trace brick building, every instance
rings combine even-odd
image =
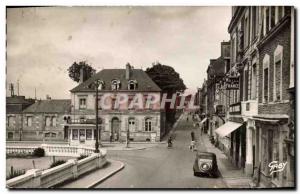
[[[220,86],[217,87],[208,82],[207,90],[208,92],[208,111],[210,115],[214,112],[213,107],[217,101],[215,95],[220,89],[225,96],[225,124],[217,128],[210,125],[211,129],[215,128],[215,134],[211,133],[216,137],[216,145],[220,146],[229,157],[234,165],[244,170],[247,175],[253,177],[253,186],[264,187],[287,187],[294,186],[294,173],[295,169],[294,146],[294,118],[295,106],[294,69],[294,7],[270,6],[264,6],[260,7],[254,6],[238,6],[232,8],[232,17],[228,29],[231,44],[230,65],[225,68],[225,74],[219,82]],[[269,165],[272,161],[287,164],[281,173],[277,172],[271,173]],[[225,146],[223,139],[229,140]],[[211,77],[209,70],[207,78]],[[228,150],[223,148],[227,146]]]

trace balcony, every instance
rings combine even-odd
[[[253,116],[258,114],[258,102],[255,100],[247,100],[249,101],[245,101],[241,102],[241,108],[242,106],[241,113],[244,116]]]

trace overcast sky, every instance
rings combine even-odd
[[[220,42],[229,40],[227,29],[230,21],[231,7],[52,7],[48,8],[11,8],[7,10],[7,84],[15,82],[15,91],[17,91],[16,82],[20,81],[20,94],[29,97],[34,97],[34,89],[37,89],[37,98],[44,99],[47,93],[53,98],[70,98],[69,91],[78,84],[68,77],[67,69],[75,61],[85,60],[98,71],[104,68],[124,68],[127,61],[136,68],[144,68],[151,67],[152,62],[158,61],[163,64],[172,66],[180,74],[189,90],[194,90],[202,84],[205,77],[209,59],[220,57]]]

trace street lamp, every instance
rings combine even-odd
[[[99,80],[97,80],[93,83],[95,84],[96,94],[95,102],[96,116],[96,136],[95,149],[95,153],[99,153],[100,152],[99,149],[99,137],[101,137],[101,130],[99,135],[98,123],[99,125],[98,112],[98,89],[101,84],[101,81]]]

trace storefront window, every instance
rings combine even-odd
[[[87,129],[86,132],[86,138],[87,140],[91,140],[92,138],[92,129]]]
[[[78,129],[73,129],[72,132],[72,139],[74,140],[78,140]]]
[[[85,129],[80,129],[79,134],[80,141],[86,140],[85,139]]]

